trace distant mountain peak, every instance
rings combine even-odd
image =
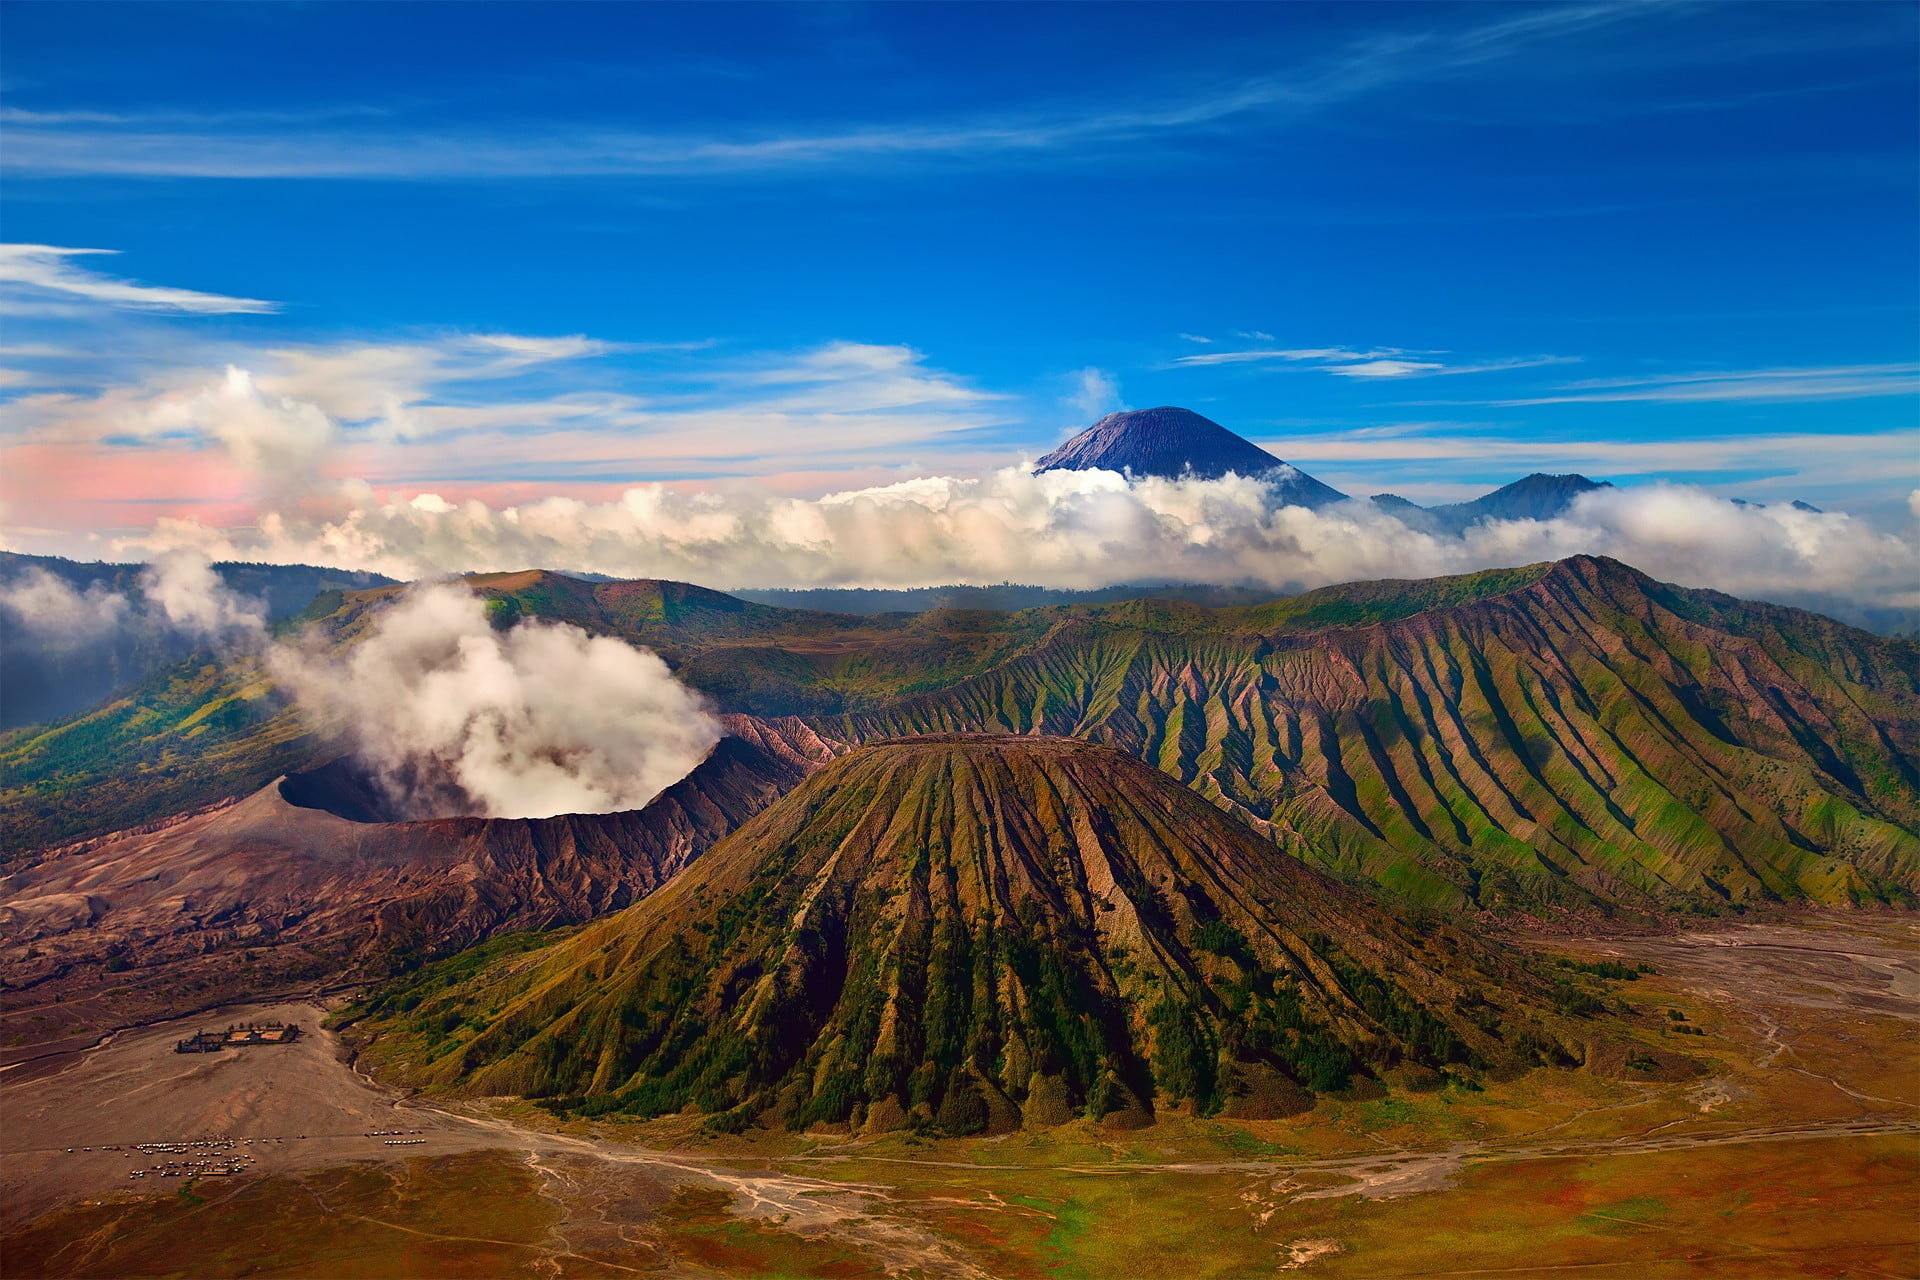
[[[1343,500],[1345,496],[1221,425],[1193,411],[1174,405],[1125,411],[1109,414],[1038,461],[1035,471],[1104,469],[1142,477],[1218,479],[1229,474],[1270,479],[1280,499],[1287,504],[1316,507]]]
[[[1431,532],[1458,534],[1470,527],[1490,520],[1550,520],[1564,513],[1575,500],[1586,493],[1613,487],[1609,482],[1593,480],[1578,474],[1533,473],[1472,500],[1424,508],[1394,494],[1375,495],[1370,501],[1379,508],[1413,526]]]
[[[1561,474],[1534,472],[1493,492],[1498,493],[1522,492],[1549,489],[1557,491],[1569,490],[1583,492],[1595,489],[1613,487],[1609,481],[1596,481],[1577,473]]]
[[[1216,479],[1227,474],[1258,475],[1286,465],[1282,460],[1198,413],[1175,405],[1111,413],[1039,460],[1036,470],[1087,469],[1131,470],[1134,474],[1174,478],[1189,473],[1204,479]]]

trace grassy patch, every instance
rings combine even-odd
[[[176,1277],[193,1280],[259,1275],[397,1280],[431,1277],[512,1277],[550,1274],[536,1267],[555,1212],[524,1165],[498,1152],[409,1161],[405,1166],[350,1165],[299,1178],[265,1178],[165,1196],[100,1200],[61,1210],[19,1228],[0,1242],[7,1277]]]
[[[731,1214],[731,1195],[716,1188],[682,1187],[662,1212],[660,1225],[667,1248],[698,1267],[727,1274],[771,1277],[859,1277],[883,1275],[884,1270],[853,1246],[823,1232],[807,1234],[788,1231],[767,1223],[736,1218]]]

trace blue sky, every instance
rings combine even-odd
[[[1119,405],[1187,404],[1346,489],[1446,501],[1540,469],[1697,483],[1724,495],[1808,499],[1904,526],[1919,476],[1915,8],[1893,4],[1238,5],[12,5],[0,58],[4,240],[33,246],[0,269],[15,469],[6,518],[30,531],[135,526],[157,511],[242,519],[272,465],[343,467],[379,486],[498,500],[651,481],[766,484],[793,494],[1008,463]],[[277,416],[267,428],[196,419],[197,394],[239,368]]]

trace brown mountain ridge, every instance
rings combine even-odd
[[[1355,583],[1247,609],[1210,610],[1152,601],[1063,614],[1042,640],[1006,661],[946,686],[817,723],[826,736],[858,741],[909,733],[976,731],[1059,734],[1110,742],[1242,815],[1318,866],[1432,905],[1702,908],[1773,901],[1912,902],[1920,877],[1920,646],[1859,631],[1812,613],[1660,584],[1611,559],[1579,557],[1553,564],[1426,581]]]
[[[534,819],[455,818],[400,822],[375,821],[347,760],[273,783],[249,797],[174,821],[61,849],[0,879],[0,940],[11,1057],[72,1034],[210,1004],[373,978],[507,931],[581,924],[639,900],[819,766],[829,749],[797,726],[768,725],[736,717],[706,760],[640,810]]]

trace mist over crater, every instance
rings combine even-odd
[[[367,634],[342,651],[280,645],[268,650],[267,667],[312,722],[339,731],[352,746],[352,756],[290,782],[287,799],[364,822],[466,816],[518,818],[639,809],[703,760],[724,731],[701,695],[681,684],[655,653],[612,637],[590,635],[575,625],[528,619],[499,627],[481,600],[463,586],[436,584],[411,591],[376,615]]]

